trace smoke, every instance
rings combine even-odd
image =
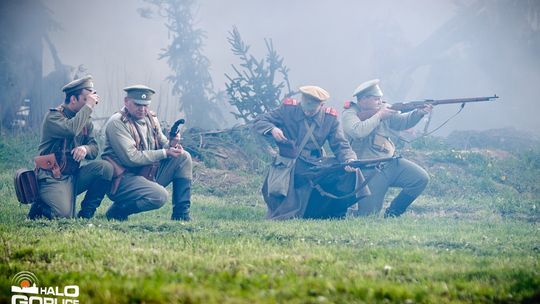
[[[530,50],[537,50],[539,42],[538,1],[436,1],[418,0],[398,2],[394,1],[302,1],[298,0],[256,1],[235,0],[223,1],[200,0],[195,14],[197,26],[207,32],[204,54],[211,60],[211,71],[216,89],[225,89],[224,73],[231,72],[230,64],[238,62],[229,49],[226,39],[228,32],[235,24],[255,54],[264,55],[264,38],[271,38],[278,53],[285,58],[285,63],[289,68],[292,85],[316,84],[326,89],[331,93],[330,105],[340,109],[357,85],[369,79],[380,78],[385,97],[390,102],[394,101],[500,95],[499,101],[467,105],[462,113],[436,134],[446,134],[453,130],[501,128],[510,126],[538,133],[540,122],[535,116],[540,107],[538,100],[540,93],[540,71],[538,57]],[[108,116],[121,107],[124,94],[122,87],[141,82],[158,90],[153,106],[162,118],[172,121],[180,117],[178,102],[170,93],[171,85],[164,80],[171,73],[165,61],[157,59],[160,49],[166,46],[169,36],[162,17],[150,14],[144,1],[113,1],[97,0],[93,2],[50,0],[45,3],[62,29],[49,34],[63,63],[76,67],[83,64],[95,78],[96,87],[106,102],[99,106],[97,116]],[[436,108],[433,120],[434,127],[458,110],[457,106],[441,106]],[[46,47],[44,57],[44,76],[54,68]]]

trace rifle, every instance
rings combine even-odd
[[[179,132],[179,129],[180,125],[185,123],[185,119],[180,119],[174,122],[176,123],[173,124],[169,133],[169,139],[172,139],[176,137]]]
[[[346,163],[334,163],[319,165],[310,168],[304,173],[302,175],[307,178],[311,180],[315,181],[328,175],[334,173],[344,170],[344,168],[348,166],[354,168],[361,169],[380,168],[383,164],[396,159],[400,158],[400,156],[393,156],[390,157],[356,160]]]
[[[332,163],[324,165],[318,165],[310,168],[305,172],[301,174],[301,175],[309,180],[311,187],[317,190],[321,195],[336,199],[346,199],[357,195],[361,191],[362,191],[369,182],[377,173],[372,174],[365,179],[362,178],[361,183],[353,192],[340,196],[331,193],[323,189],[321,185],[321,182],[326,179],[332,174],[342,174],[345,167],[349,166],[353,168],[362,169],[375,168],[379,173],[385,163],[401,157],[399,156],[392,157],[357,160],[346,163]]]
[[[500,97],[496,95],[492,95],[494,96],[480,97],[465,98],[449,99],[445,99],[439,100],[427,99],[420,101],[402,102],[398,102],[393,104],[388,107],[389,109],[398,111],[403,112],[409,112],[416,109],[425,107],[427,105],[434,105],[432,106],[447,104],[462,104],[462,108],[466,103],[478,102],[491,101]],[[377,113],[380,109],[374,109],[372,110],[363,110],[358,112],[357,115],[362,122],[370,118]]]

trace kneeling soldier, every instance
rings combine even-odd
[[[346,103],[342,120],[344,131],[359,159],[391,157],[396,155],[395,145],[390,138],[396,132],[414,127],[424,116],[431,111],[432,107],[430,106],[407,113],[402,113],[389,109],[382,99],[383,94],[378,84],[379,80],[375,79],[362,83],[353,94],[357,99],[357,103],[351,102]],[[404,213],[410,204],[423,192],[429,181],[429,175],[422,167],[404,158],[397,158],[382,168],[382,173],[378,173],[373,169],[364,171],[369,176],[373,175],[368,184],[372,195],[358,201],[358,210],[353,214],[360,216],[378,214],[382,208],[385,195],[390,187],[402,188],[401,192],[393,200],[384,213],[384,217],[397,217]],[[373,111],[375,115],[362,121],[357,115],[363,111]]]
[[[267,219],[282,220],[296,218],[314,218],[318,219],[335,218],[343,218],[346,214],[347,208],[356,202],[357,197],[363,197],[369,193],[368,189],[360,185],[363,180],[361,172],[349,167],[331,176],[325,176],[320,184],[315,185],[313,180],[308,177],[307,173],[316,168],[327,159],[324,154],[323,145],[328,142],[339,163],[343,163],[355,160],[356,156],[345,137],[337,116],[336,109],[324,106],[324,102],[329,98],[329,94],[322,88],[315,86],[304,86],[299,88],[301,95],[300,101],[289,98],[285,99],[280,107],[268,113],[260,115],[256,118],[253,126],[256,132],[260,134],[273,137],[280,149],[280,154],[276,156],[262,189],[264,199],[268,206]],[[322,187],[336,194],[341,197],[322,191]]]
[[[99,97],[93,87],[92,77],[88,76],[72,81],[62,88],[66,95],[65,102],[56,108],[50,109],[44,119],[39,149],[40,156],[36,157],[36,164],[38,168],[38,178],[40,201],[33,204],[28,215],[31,220],[43,216],[48,218],[63,217],[73,217],[75,212],[75,196],[87,190],[78,216],[84,218],[91,218],[100,204],[105,194],[109,190],[113,172],[112,166],[108,162],[101,160],[95,160],[80,167],[80,163],[83,159],[94,160],[98,154],[98,146],[94,136],[94,130],[91,115],[95,106],[99,102]]]
[[[113,185],[109,196],[114,202],[107,212],[107,219],[125,220],[132,214],[159,208],[164,205],[168,197],[168,193],[165,187],[172,182],[173,186],[173,210],[171,219],[187,221],[192,220],[189,214],[192,173],[192,162],[190,154],[179,145],[179,136],[169,139],[163,134],[156,115],[148,109],[154,90],[142,85],[135,85],[124,89],[127,93],[124,102],[124,108],[112,116],[106,124],[106,143],[102,158],[110,161],[114,168],[114,176]]]

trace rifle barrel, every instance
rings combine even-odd
[[[436,100],[432,99],[428,99],[421,101],[402,102],[394,103],[390,108],[395,110],[404,111],[410,111],[417,108],[422,107],[425,105],[430,104],[435,106],[445,104],[458,104],[474,102],[480,102],[491,101],[500,97],[495,94],[494,96],[478,97],[466,98],[446,99]]]

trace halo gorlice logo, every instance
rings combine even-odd
[[[11,304],[78,304],[79,288],[77,285],[68,285],[62,288],[58,287],[40,287],[36,275],[31,272],[23,271],[15,275],[12,280],[11,292],[12,292]]]
[[[37,278],[33,273],[27,271],[23,271],[18,273],[13,277],[11,291],[14,292],[21,293],[38,294],[39,292],[37,285],[39,285],[39,282]]]

